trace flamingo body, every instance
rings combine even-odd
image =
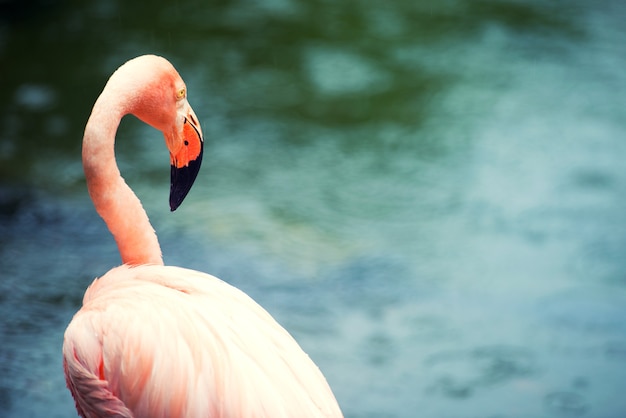
[[[79,410],[84,416],[163,417],[308,417],[336,416],[337,408],[331,393],[320,371],[292,338],[266,311],[240,290],[210,275],[184,268],[161,266],[119,266],[93,282],[85,294],[83,306],[66,331],[64,348],[65,368],[69,386],[75,398]]]
[[[186,99],[186,88],[171,64],[161,57],[145,56],[130,61],[113,74],[95,105],[85,131],[83,158],[89,191],[96,208],[115,237],[124,263],[94,281],[86,291],[81,308],[67,327],[63,344],[64,367],[67,384],[75,400],[78,413],[83,417],[199,417],[281,418],[342,417],[341,411],[323,375],[294,339],[260,306],[240,290],[210,275],[187,269],[163,265],[158,240],[138,199],[122,179],[114,159],[113,144],[117,127],[122,116],[131,113],[163,132],[171,157],[173,181],[193,182],[202,154],[202,139],[200,127]],[[173,209],[178,206],[192,185],[173,185]]]

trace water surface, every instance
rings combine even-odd
[[[122,1],[40,3],[36,10],[5,2],[0,13],[0,225],[0,407],[8,417],[75,416],[73,402],[64,385],[61,363],[62,334],[92,279],[120,262],[114,243],[89,202],[80,165],[80,138],[92,105],[110,73],[125,60],[144,53],[158,53],[170,58],[188,84],[190,101],[200,119],[207,142],[202,172],[183,206],[172,215],[167,204],[169,166],[161,134],[129,117],[121,124],[117,149],[121,171],[141,198],[160,237],[166,262],[212,273],[248,292],[291,332],[324,372],[347,417],[622,417],[626,412],[623,388],[626,384],[626,139],[626,7],[621,1],[450,1],[437,3],[298,0],[242,1],[213,2],[152,2],[149,7]]]

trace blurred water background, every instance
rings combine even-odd
[[[206,138],[205,162],[194,188],[178,212],[168,213],[169,159],[160,133],[132,118],[123,119],[116,148],[121,171],[143,201],[160,238],[166,262],[212,273],[246,291],[275,316],[296,338],[324,372],[347,418],[376,417],[604,417],[626,417],[626,2],[619,0],[485,0],[415,1],[319,0],[109,1],[2,0],[0,8],[0,270],[0,415],[8,417],[75,417],[73,402],[65,387],[61,362],[62,335],[90,281],[120,262],[114,242],[88,200],[80,160],[82,131],[94,101],[111,73],[128,58],[151,52],[170,58],[188,84],[190,101],[200,119]]]

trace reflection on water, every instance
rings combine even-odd
[[[122,121],[117,148],[121,170],[145,204],[161,239],[166,262],[214,273],[248,292],[289,329],[326,374],[347,417],[551,417],[556,416],[619,417],[626,409],[621,389],[626,383],[626,257],[626,173],[623,169],[626,96],[626,8],[621,1],[579,2],[455,1],[433,4],[406,0],[386,3],[276,0],[263,2],[169,3],[95,2],[90,5],[50,3],[28,14],[13,1],[0,5],[0,84],[4,92],[0,110],[0,406],[11,417],[74,415],[73,403],[63,381],[60,352],[63,332],[90,281],[119,262],[113,242],[88,201],[80,165],[80,137],[91,106],[109,74],[127,58],[151,51],[170,57],[184,78],[207,138],[207,153],[199,179],[180,211],[170,215],[167,205],[169,168],[160,134],[132,119]]]

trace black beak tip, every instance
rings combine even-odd
[[[169,203],[170,203],[170,208],[172,212],[180,206],[190,190],[199,172],[202,160],[202,150],[197,159],[190,162],[186,167],[178,168],[172,165],[171,168],[171,183]]]

